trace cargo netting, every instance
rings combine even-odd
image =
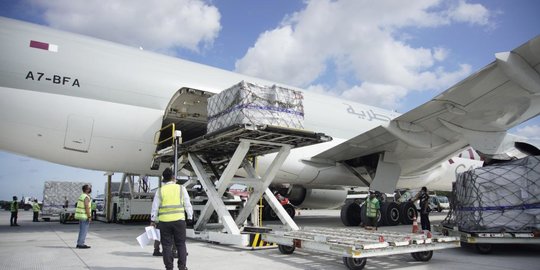
[[[458,227],[459,231],[472,232],[527,232],[540,229],[540,156],[531,156],[525,158],[474,169],[459,174],[453,188],[451,211],[443,222],[444,226]]]
[[[220,130],[238,124],[267,125],[298,129],[303,129],[304,112],[303,105],[303,97],[302,92],[274,85],[272,86],[262,86],[243,81],[235,85],[208,99],[208,120],[207,131],[208,133]]]

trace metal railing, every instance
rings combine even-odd
[[[171,146],[173,146],[175,142],[176,138],[175,137],[175,123],[172,123],[162,128],[158,131],[155,133],[154,140],[154,144],[159,146],[160,145],[163,143],[168,141],[171,140]],[[170,133],[170,137],[167,137],[161,140],[160,141],[161,134],[163,131],[168,129],[170,128],[171,129]]]

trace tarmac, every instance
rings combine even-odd
[[[74,269],[117,270],[138,269],[143,270],[164,269],[162,258],[152,256],[153,246],[140,247],[135,238],[143,232],[146,224],[109,224],[95,221],[91,224],[86,243],[91,249],[75,249],[78,232],[78,224],[61,224],[57,221],[33,223],[31,211],[19,211],[19,227],[9,227],[10,212],[0,210],[0,269]],[[260,250],[250,250],[191,240],[187,240],[189,270],[204,269],[220,269],[251,270],[276,269],[282,270],[305,269],[347,269],[343,264],[341,258],[331,255],[296,250],[293,255],[283,255],[275,248]],[[450,269],[470,270],[505,269],[540,269],[540,246],[529,245],[498,246],[491,255],[479,255],[473,248],[465,247],[435,251],[432,259],[428,262],[417,262],[408,254],[380,257],[368,258],[365,269],[435,269],[439,270]],[[300,226],[344,227],[341,223],[338,210],[302,210],[295,219]],[[409,232],[412,226],[404,226],[384,227],[379,229]],[[444,212],[431,215],[432,224],[436,224],[444,218]]]

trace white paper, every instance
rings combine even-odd
[[[147,232],[143,233],[139,236],[136,239],[141,247],[142,248],[144,248],[144,246],[149,245],[152,241],[153,240],[149,239],[147,233],[145,233]]]
[[[136,238],[137,241],[141,247],[141,248],[154,242],[155,240],[160,241],[160,230],[155,228],[154,226],[147,226],[149,227],[145,227],[145,232],[140,235]]]
[[[160,241],[160,230],[155,228],[154,226],[147,226],[149,227],[145,227],[145,229],[147,236],[150,240],[155,240]]]

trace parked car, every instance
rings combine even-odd
[[[431,195],[429,199],[429,206],[431,209],[431,211],[434,211],[441,212],[443,209],[440,203],[438,196],[432,195]]]
[[[439,202],[439,204],[443,210],[447,210],[450,209],[450,203],[448,197],[444,196],[437,196],[437,198]]]

